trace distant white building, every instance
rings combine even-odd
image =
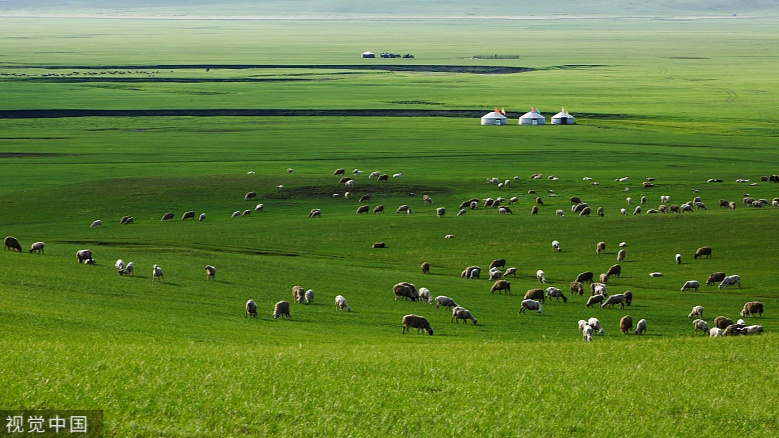
[[[551,124],[558,125],[564,125],[568,124],[571,125],[576,123],[574,117],[567,113],[567,112],[563,106],[560,112],[554,115],[551,120]]]
[[[519,118],[519,125],[545,125],[545,119],[542,115],[537,112],[536,108],[533,107],[530,112],[526,113]]]
[[[368,51],[365,52],[361,54],[361,58],[375,58],[375,53]]]
[[[500,112],[496,108],[496,110],[486,114],[481,117],[481,125],[507,125],[507,117]]]

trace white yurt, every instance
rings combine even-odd
[[[481,125],[507,125],[507,117],[495,108],[495,111],[488,113],[481,117]]]
[[[545,125],[545,119],[542,115],[537,112],[536,108],[533,107],[530,112],[526,113],[519,118],[519,125]]]
[[[560,112],[556,114],[552,117],[551,122],[554,125],[571,125],[576,123],[574,117],[567,113],[567,112],[563,106]]]

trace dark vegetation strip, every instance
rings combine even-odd
[[[107,66],[73,65],[45,65],[41,66],[29,65],[0,65],[1,68],[14,69],[25,69],[38,68],[52,70],[176,70],[184,69],[189,70],[223,69],[228,70],[259,69],[298,69],[365,70],[398,71],[445,72],[487,74],[508,74],[528,72],[535,69],[524,67],[498,66],[436,65],[426,65],[410,64],[406,65],[364,64],[308,65],[295,64],[291,65],[267,64],[184,64],[168,65],[163,64],[159,65],[115,65]]]
[[[145,110],[111,110],[89,109],[34,109],[32,110],[0,110],[0,119],[68,118],[77,117],[235,117],[272,117],[276,116],[291,117],[327,117],[350,116],[377,117],[448,117],[477,118],[482,116],[487,112],[483,109],[475,110],[411,109],[167,109]],[[576,114],[576,117],[600,119],[628,119],[634,116],[619,114]],[[521,113],[507,113],[508,118],[517,118]]]
[[[70,76],[66,77],[60,76],[44,76],[40,77],[27,76],[11,78],[14,81],[37,82],[58,83],[248,83],[271,82],[294,82],[311,81],[314,79],[298,78],[171,78],[149,77],[104,77]]]

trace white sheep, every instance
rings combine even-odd
[[[119,275],[123,275],[125,270],[125,263],[122,259],[118,259],[115,264],[115,268],[116,268]]]
[[[343,309],[345,309],[350,312],[351,310],[344,297],[340,295],[339,295],[335,297],[335,302],[336,308],[339,312]]]
[[[264,204],[262,203],[258,204],[257,204],[254,209],[255,212],[263,212],[264,210]]]
[[[642,335],[646,333],[646,325],[647,323],[646,319],[642,319],[638,321],[635,332],[633,332],[637,335]]]
[[[457,324],[462,319],[466,325],[469,318],[473,322],[473,326],[477,324],[477,320],[473,317],[470,311],[462,307],[458,306],[452,309],[452,316],[450,319],[450,323],[454,320]]]
[[[720,329],[721,328],[714,327],[709,330],[709,336],[713,338],[714,337],[718,337],[723,336],[724,330]]]
[[[442,306],[447,308],[448,309],[455,307],[458,307],[458,305],[453,299],[446,296],[438,296],[435,298],[436,306],[436,310],[437,310]]]
[[[652,272],[648,275],[651,277],[663,277],[663,273],[661,272]]]
[[[311,304],[313,303],[314,299],[314,295],[315,293],[313,289],[310,289],[306,291],[304,297],[306,303]]]
[[[600,321],[596,318],[592,317],[587,322],[590,327],[594,330],[598,331],[599,335],[604,336],[605,332],[601,325]]]
[[[751,335],[762,334],[764,330],[762,326],[758,325],[752,325],[750,326],[746,326],[745,329],[747,335]]]
[[[701,319],[697,319],[693,321],[694,333],[695,334],[699,330],[700,330],[705,334],[709,334],[710,331],[707,322]]]
[[[692,310],[688,316],[688,318],[692,319],[694,318],[698,319],[702,319],[703,318],[704,308],[703,306],[697,305],[692,308]]]
[[[626,209],[625,208],[621,208],[620,211],[621,215],[626,216],[628,215],[628,213]]]
[[[503,277],[503,273],[496,268],[490,270],[489,275],[489,281],[494,281],[499,279]]]
[[[240,210],[238,211],[234,211],[231,216],[231,218],[235,218],[240,217],[242,212]]]
[[[585,320],[579,320],[578,323],[578,327],[579,331],[583,331],[585,328],[589,326],[587,321]]]
[[[661,203],[669,203],[670,201],[670,196],[666,195],[662,195],[661,198]]]
[[[546,276],[544,271],[542,270],[538,270],[536,274],[538,282],[541,283],[546,283]]]
[[[741,276],[735,275],[731,275],[726,277],[722,280],[722,282],[718,285],[718,289],[722,289],[724,287],[728,287],[736,283],[739,289],[741,288],[740,277]]]
[[[363,174],[363,171],[357,168],[356,167],[353,171],[354,176],[355,175],[359,175]]]
[[[510,267],[505,270],[503,277],[512,276],[516,277],[517,268],[515,267]]]
[[[34,242],[31,246],[29,252],[32,253],[43,253],[44,251],[45,244],[46,243],[38,241],[40,242]]]
[[[632,203],[632,199],[631,197],[627,197],[626,199],[626,203],[629,205],[633,204]]]
[[[199,216],[199,221],[205,221],[206,217],[206,213],[201,213]]]
[[[423,287],[422,286],[419,290],[419,296],[420,302],[424,300],[428,302],[429,304],[433,304],[433,299],[431,295],[430,289]]]
[[[591,342],[593,338],[593,329],[590,325],[585,325],[582,330],[582,332],[583,340],[587,342]]]
[[[102,221],[100,220],[94,220],[90,226],[90,228],[102,227]]]
[[[448,234],[444,236],[444,238],[449,239],[454,238],[454,235],[450,234]]]
[[[128,262],[124,270],[124,275],[133,275],[134,269],[134,263],[132,262]]]
[[[163,272],[160,266],[156,264],[153,265],[152,280],[154,281],[156,280],[162,282],[164,278]]]
[[[369,179],[378,178],[380,176],[380,172],[378,171],[373,171],[375,172],[371,172],[368,177]]]
[[[625,305],[625,294],[615,294],[610,296],[602,303],[600,307],[604,308],[609,305],[613,307],[616,303],[620,305],[620,309],[624,309]]]
[[[689,289],[693,289],[696,293],[698,291],[700,287],[700,283],[697,281],[693,280],[689,280],[684,283],[684,284],[681,289],[681,293]]]
[[[257,306],[256,302],[252,299],[250,299],[246,302],[245,309],[245,317],[253,318],[257,318]]]
[[[536,310],[538,315],[542,315],[542,304],[537,301],[530,299],[526,299],[521,302],[521,306],[519,312],[519,313],[524,314],[526,309],[529,310]]]
[[[561,246],[559,241],[555,240],[553,240],[552,243],[552,247],[555,252],[561,252]]]
[[[276,303],[274,307],[273,318],[277,319],[280,317],[286,317],[287,319],[291,319],[290,308],[290,304],[287,300],[283,300]]]

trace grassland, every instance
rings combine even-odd
[[[759,182],[759,176],[777,174],[776,83],[772,53],[778,36],[771,21],[490,21],[474,20],[306,22],[43,20],[2,19],[7,47],[0,60],[0,110],[113,109],[222,109],[241,108],[355,111],[343,117],[98,117],[0,119],[0,234],[17,236],[26,248],[35,240],[46,241],[45,255],[0,252],[0,408],[103,409],[109,436],[448,436],[467,433],[485,436],[725,436],[749,430],[750,436],[777,436],[777,361],[776,227],[778,210],[741,207],[742,195],[770,199],[779,196],[779,185]],[[545,304],[542,316],[517,314],[523,291],[536,287],[535,270],[545,269],[551,285],[565,289],[579,271],[604,272],[615,260],[620,241],[628,243],[623,275],[609,284],[610,292],[634,291],[635,303],[627,309],[584,309],[584,296]],[[452,117],[360,117],[363,109],[507,110],[515,116],[533,105],[550,114],[565,105],[579,123],[568,127],[481,127],[476,119]],[[693,335],[687,312],[702,303],[709,323],[719,314],[736,319],[744,301],[765,302],[764,336],[714,339]],[[479,319],[478,326],[450,324],[448,312],[424,304],[392,300],[391,286],[403,280],[456,299]],[[530,67],[534,72],[502,75],[318,68],[361,63]],[[460,279],[464,266],[485,265],[499,256],[520,269],[510,296],[489,294],[489,281]],[[626,196],[649,198],[646,207],[657,207],[661,193],[679,204],[700,195],[709,208],[691,214],[620,216]],[[356,195],[346,200],[332,170],[361,168],[353,194],[372,194],[371,205],[386,205],[384,215],[356,215]],[[744,288],[679,293],[682,283],[720,270],[742,276]],[[272,320],[271,309],[296,283],[317,291],[314,305],[293,305],[291,321]],[[454,217],[462,199],[518,196],[511,217],[482,208]],[[574,194],[607,211],[603,218],[554,217]],[[411,312],[429,317],[436,335],[401,335],[400,318]],[[226,64],[313,65],[317,68],[173,68],[150,74],[150,66]],[[603,321],[607,334],[586,345],[575,328],[577,320],[592,316]],[[650,321],[647,336],[621,336],[616,327],[624,314]],[[415,53],[414,60],[359,60],[359,52],[384,50]],[[470,59],[485,52],[484,41],[498,41],[502,53],[520,53],[520,59]],[[159,221],[164,212],[207,212],[205,222]],[[253,190],[267,210],[234,220],[229,214],[255,206],[242,198]],[[112,265],[117,258],[136,263],[136,276],[118,277]],[[77,265],[74,251],[89,247],[95,252],[96,266]],[[251,297],[259,303],[259,320],[244,319],[243,303]],[[404,174],[381,185],[365,176],[373,170]],[[337,294],[346,296],[354,311],[336,313],[332,301]],[[696,247],[713,246],[713,259],[692,260]],[[489,176],[512,181],[503,192],[484,182]],[[150,266],[162,265],[166,282],[152,283]],[[536,195],[545,199],[538,217],[528,213]],[[217,266],[216,282],[205,281],[204,264]],[[734,212],[717,207],[720,197],[740,204]],[[73,82],[73,71],[106,81]],[[393,213],[401,203],[413,206],[411,216]],[[251,78],[305,79],[301,81],[248,82]],[[607,241],[607,254],[595,255],[595,242]],[[656,178],[654,189],[640,188],[646,175]],[[306,217],[314,206],[324,212],[320,220]],[[432,263],[431,275],[418,271],[422,260]],[[134,215],[136,224],[119,226],[123,215]],[[563,243],[561,254],[550,250],[553,238]],[[377,240],[388,243],[384,251],[369,248]],[[758,181],[756,186],[733,182],[740,177]],[[434,217],[437,206],[447,207],[445,218]],[[432,195],[435,205],[423,205],[422,194]],[[104,220],[103,228],[88,228],[95,218]]]

